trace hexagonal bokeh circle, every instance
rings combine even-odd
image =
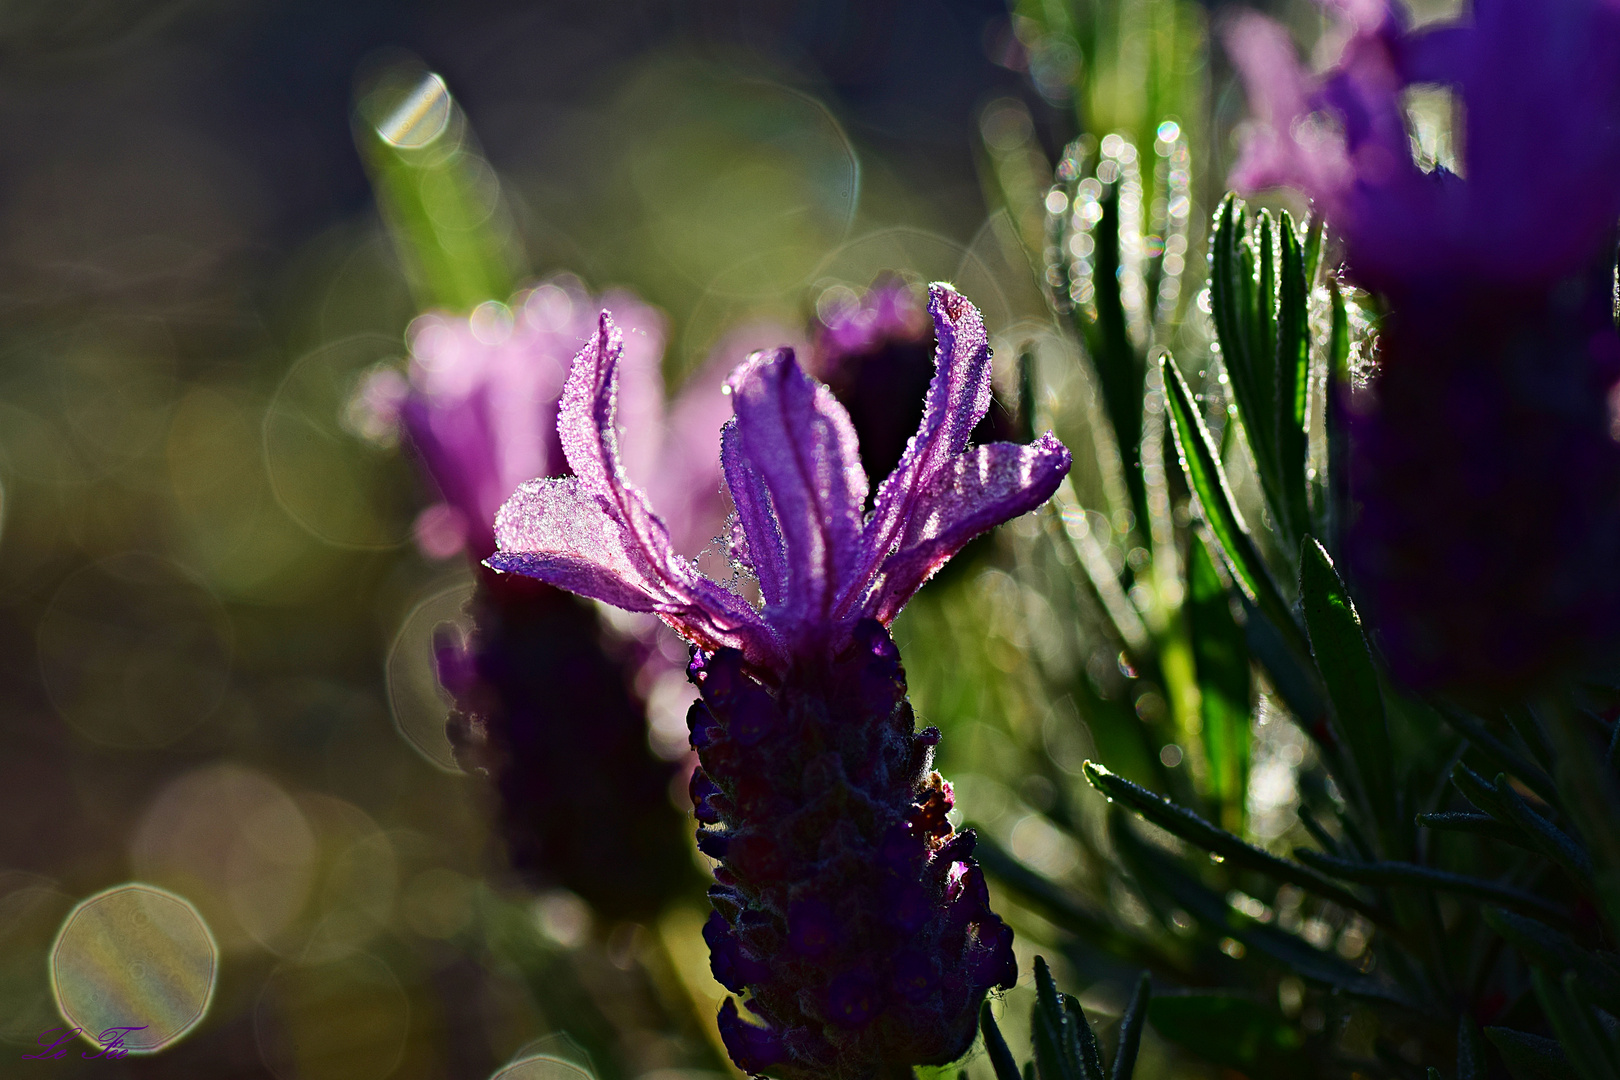
[[[155,1053],[179,1039],[205,1016],[217,982],[219,951],[212,934],[195,907],[182,897],[148,884],[125,884],[84,899],[67,917],[51,951],[50,970],[52,990],[63,1018],[99,1046],[117,1045],[132,1054]]]

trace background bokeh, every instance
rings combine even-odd
[[[720,990],[707,976],[697,902],[656,926],[606,925],[570,893],[526,893],[508,874],[489,830],[488,792],[450,762],[425,645],[435,624],[458,617],[468,581],[463,561],[427,561],[409,539],[424,494],[408,461],[344,408],[366,371],[399,359],[418,302],[376,205],[355,137],[357,85],[388,66],[417,62],[442,75],[475,139],[474,208],[496,220],[520,279],[568,270],[592,288],[630,287],[667,314],[671,386],[740,326],[799,332],[828,288],[862,286],[883,270],[957,281],[1004,342],[1052,321],[1018,245],[1018,224],[987,213],[988,162],[1037,145],[1049,161],[1078,128],[1064,95],[1078,58],[1039,48],[1000,0],[614,0],[604,3],[197,0],[20,0],[0,8],[0,970],[0,1075],[483,1079],[523,1052],[577,1062],[602,1080],[728,1073],[708,1028]],[[967,813],[1018,857],[1055,880],[1084,872],[1080,853],[1047,817],[1095,747],[1051,673],[1107,683],[1111,661],[1067,639],[1056,585],[1003,550],[927,591],[898,627],[920,715],[947,731],[941,761]],[[202,1021],[160,1054],[112,1061],[18,1061],[59,1019],[47,955],[74,906],[132,881],[157,889],[115,896],[148,936],[94,933],[56,977],[62,991],[147,993],[130,965],[171,964],[164,1015]],[[1182,118],[1199,139],[1198,214],[1212,205],[1238,101],[1220,62],[1192,55],[1182,75],[1208,89],[1208,115]],[[1260,834],[1282,835],[1302,740],[1279,724],[1255,745]],[[1020,933],[1021,969],[1052,927],[998,896]],[[1098,979],[1086,1006],[1116,1010],[1127,983]],[[1157,123],[1123,98],[1109,121]],[[1086,387],[1056,380],[1053,394],[1082,402]],[[1047,371],[1072,361],[1053,336]],[[1064,437],[1087,439],[1081,407]],[[1306,38],[1317,15],[1293,11]]]

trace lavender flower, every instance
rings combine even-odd
[[[594,305],[576,280],[560,276],[518,295],[509,305],[482,304],[469,319],[435,311],[413,321],[408,334],[411,356],[407,383],[390,371],[377,376],[367,394],[381,420],[398,423],[442,497],[419,517],[416,534],[424,553],[441,559],[464,549],[478,561],[495,551],[493,524],[497,510],[525,479],[567,471],[556,433],[557,404],[568,371],[567,361],[594,329]],[[617,294],[607,298],[624,316],[630,329],[621,407],[632,430],[639,435],[658,430],[663,403],[659,365],[663,335],[662,317],[631,295]],[[659,453],[658,439],[641,437],[626,445],[628,464],[640,479]]]
[[[935,331],[918,291],[899,277],[887,275],[879,277],[866,292],[836,306],[813,327],[814,344],[807,369],[826,386],[849,413],[859,441],[861,461],[872,474],[886,476],[899,462],[922,416],[923,406],[934,371]],[[1020,441],[1019,409],[1006,406],[993,391],[992,405],[972,434],[976,442]]]
[[[1343,237],[1347,272],[1386,303],[1370,403],[1350,411],[1350,486],[1359,510],[1346,539],[1348,560],[1392,666],[1409,685],[1489,697],[1523,693],[1559,669],[1591,660],[1620,636],[1620,446],[1612,436],[1611,400],[1620,368],[1611,297],[1620,183],[1620,5],[1611,0],[1480,0],[1467,23],[1411,31],[1384,0],[1336,0],[1345,40],[1339,60],[1319,79],[1303,74],[1282,28],[1254,14],[1235,21],[1226,38],[1257,113],[1232,181],[1241,191],[1286,184],[1312,196]],[[1421,168],[1413,156],[1401,97],[1408,86],[1434,82],[1453,88],[1464,118],[1462,174]]]
[[[649,751],[643,692],[667,661],[654,638],[629,639],[607,632],[592,605],[532,580],[480,568],[470,610],[475,625],[469,641],[441,640],[438,651],[440,681],[456,702],[447,729],[460,765],[489,775],[496,790],[500,826],[513,866],[537,884],[567,886],[609,917],[647,918],[694,876],[679,816],[669,802],[677,768]],[[567,472],[555,424],[569,357],[595,328],[591,299],[569,279],[554,279],[504,305],[484,305],[469,319],[434,313],[420,317],[411,328],[410,382],[380,375],[365,392],[377,413],[389,409],[444,498],[418,520],[417,539],[427,554],[445,556],[464,548],[477,561],[494,552],[494,512],[525,478]],[[659,365],[663,327],[656,313],[629,296],[611,298],[632,320],[621,399],[636,437],[626,442],[630,468],[664,496],[686,534],[709,537],[720,531],[724,514],[718,465],[693,447],[711,445],[729,407],[717,371],[702,372],[665,417]]]
[[[763,608],[704,576],[675,552],[666,528],[619,463],[614,406],[622,337],[605,314],[598,335],[574,361],[558,425],[573,477],[527,482],[498,515],[492,568],[531,576],[626,608],[656,613],[697,646],[690,672],[703,693],[688,719],[702,766],[691,779],[701,849],[720,861],[706,937],[716,978],[747,998],[751,1024],[728,999],[719,1021],[731,1057],[745,1071],[777,1070],[787,1077],[868,1077],[891,1068],[953,1060],[972,1043],[976,1008],[991,987],[1011,985],[1017,973],[1008,928],[989,908],[985,882],[972,857],[973,835],[952,833],[950,787],[930,768],[938,730],[914,733],[899,656],[885,628],[920,585],[972,536],[1044,502],[1067,471],[1070,455],[1049,433],[1030,445],[968,446],[970,433],[990,404],[989,351],[979,313],[949,286],[934,285],[929,303],[939,344],[937,368],[915,436],[863,515],[868,488],[851,419],[827,388],[806,375],[786,348],[757,354],[730,376],[735,415],[722,432],[720,456],[736,511],[733,558],[757,580]]]

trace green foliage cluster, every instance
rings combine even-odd
[[[1099,973],[1142,964],[1163,987],[1147,1013],[1156,1032],[1195,1058],[1251,1076],[1620,1077],[1620,910],[1614,889],[1620,798],[1614,685],[1578,684],[1504,709],[1409,695],[1393,684],[1333,558],[1345,512],[1343,443],[1353,355],[1376,317],[1336,279],[1320,221],[1301,228],[1286,212],[1253,211],[1228,195],[1209,226],[1209,286],[1195,306],[1149,308],[1131,284],[1148,276],[1119,253],[1166,249],[1164,221],[1129,232],[1128,145],[1115,136],[1100,155],[1080,141],[1055,170],[1044,271],[1056,313],[1069,323],[1114,440],[1099,440],[1098,474],[1119,473],[1118,505],[1088,515],[1070,488],[1049,520],[1053,546],[1075,550],[1071,568],[1089,599],[1078,635],[1118,654],[1125,685],[1107,693],[1097,678],[1075,680],[1075,696],[1098,749],[1083,776],[1108,802],[1100,837],[1069,821],[1092,872],[1089,887],[1051,877],[994,849],[987,862],[1003,883],[1057,927],[1078,970]],[[1298,827],[1282,835],[1257,836],[1245,810],[1256,722],[1293,724],[1307,739],[1298,774]],[[1043,1000],[1037,1011],[1037,1063],[1044,1078],[1043,1039],[1057,1044],[1079,1013]],[[1140,553],[1122,565],[1084,554],[1095,519],[1118,523],[1108,541]],[[1135,753],[1114,751],[1098,733],[1128,725],[1143,740]],[[1102,1076],[1089,1035],[1079,1034],[1078,1076]],[[1198,358],[1197,372],[1173,358],[1171,344]],[[1120,719],[1120,698],[1135,702],[1137,716]]]

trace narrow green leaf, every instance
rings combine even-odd
[[[1090,234],[1093,241],[1093,278],[1096,324],[1086,328],[1087,350],[1097,375],[1104,406],[1117,443],[1125,480],[1138,526],[1145,532],[1149,518],[1146,491],[1141,462],[1146,366],[1146,359],[1130,339],[1119,275],[1121,265],[1120,222],[1117,185],[1108,184],[1100,201],[1103,214]]]
[[[1571,1068],[1558,1041],[1503,1027],[1487,1027],[1483,1033],[1496,1048],[1504,1064],[1514,1080],[1582,1080]]]
[[[1493,786],[1496,797],[1496,808],[1524,833],[1541,853],[1558,864],[1582,890],[1591,893],[1593,868],[1591,857],[1584,848],[1546,818],[1532,808],[1528,802],[1512,790],[1505,775],[1498,773]]]
[[[1597,1003],[1611,1013],[1620,1015],[1620,973],[1612,954],[1601,954],[1577,942],[1570,936],[1535,919],[1497,908],[1486,908],[1483,912],[1484,921],[1510,945],[1532,963],[1550,970],[1574,972]]]
[[[1520,756],[1474,718],[1445,702],[1435,702],[1435,713],[1500,768],[1515,776],[1534,792],[1553,805],[1558,805],[1558,790],[1550,776],[1537,766]]]
[[[1559,978],[1538,967],[1532,970],[1531,980],[1543,1010],[1572,1068],[1584,1080],[1620,1080],[1620,1075],[1603,1047],[1603,1040],[1596,1030],[1597,1024],[1578,993],[1573,972],[1566,972]]]
[[[1275,368],[1276,391],[1274,419],[1279,491],[1273,493],[1273,512],[1290,546],[1298,542],[1308,528],[1309,516],[1306,481],[1307,447],[1307,405],[1310,338],[1307,309],[1309,293],[1303,255],[1289,216],[1285,212],[1279,219],[1280,259]]]
[[[1106,1080],[1102,1063],[1101,1050],[1095,1035],[1076,998],[1064,993],[1063,998],[1065,1007],[1068,1030],[1073,1032],[1077,1045],[1073,1048],[1078,1052],[1078,1056],[1088,1080]]]
[[[1230,596],[1202,539],[1191,540],[1188,556],[1188,614],[1195,670],[1200,690],[1203,744],[1209,767],[1210,788],[1220,812],[1220,823],[1230,831],[1242,829],[1246,804],[1246,785],[1249,768],[1252,674],[1244,632],[1232,616]]]
[[[1441,812],[1437,813],[1421,813],[1415,816],[1415,824],[1422,827],[1469,834],[1509,844],[1530,851],[1527,841],[1518,830],[1506,825],[1489,815],[1465,812]]]
[[[1463,895],[1566,925],[1570,919],[1564,910],[1539,896],[1493,882],[1411,863],[1386,861],[1382,862],[1363,862],[1332,857],[1305,849],[1295,849],[1295,858],[1311,867],[1343,880],[1378,886],[1400,886],[1437,890]]]
[[[1283,971],[1354,996],[1414,1008],[1417,1001],[1386,978],[1359,973],[1330,953],[1319,951],[1300,938],[1273,925],[1258,923],[1234,911],[1224,899],[1188,874],[1179,863],[1137,837],[1125,823],[1125,814],[1111,814],[1109,836],[1132,874],[1153,894],[1184,910],[1215,934],[1232,937],[1261,958],[1267,959]]]
[[[1322,251],[1324,218],[1317,213],[1309,216],[1303,248],[1304,276],[1308,290],[1316,280]]]
[[[1380,918],[1377,908],[1307,867],[1278,857],[1210,824],[1190,811],[1111,772],[1104,767],[1088,761],[1081,765],[1086,778],[1102,794],[1128,807],[1162,828],[1237,866],[1263,873],[1277,880],[1295,885],[1374,918]]]
[[[1279,1015],[1250,999],[1218,993],[1154,997],[1149,1007],[1149,1017],[1156,1030],[1168,1040],[1185,1047],[1196,1056],[1217,1065],[1235,1069],[1256,1080],[1296,1080],[1313,1074],[1303,1035]]]
[[[1248,387],[1238,390],[1236,383],[1247,378],[1252,369],[1248,358],[1245,337],[1247,314],[1243,308],[1238,248],[1243,226],[1239,223],[1237,197],[1228,193],[1216,215],[1211,246],[1211,303],[1213,319],[1225,366],[1235,394],[1250,392]]]
[[[1351,385],[1349,366],[1349,333],[1348,316],[1343,295],[1336,281],[1330,279],[1328,283],[1331,312],[1329,337],[1327,345],[1327,377],[1324,400],[1324,423],[1326,447],[1326,475],[1322,479],[1321,497],[1319,505],[1322,533],[1330,550],[1337,551],[1340,532],[1344,526],[1348,497],[1348,440],[1346,411]]]
[[[465,120],[436,75],[423,71],[403,71],[387,77],[358,104],[354,134],[380,209],[422,307],[441,306],[465,313],[486,300],[506,300],[515,284],[513,251],[499,229],[502,213],[491,214],[483,182],[475,170],[479,156],[453,147],[472,138]],[[397,133],[399,109],[426,94],[442,95],[444,103],[440,130],[390,140],[383,132]]]
[[[987,1053],[997,1080],[1021,1080],[1019,1070],[1014,1058],[993,1016],[990,1003],[986,1001],[980,1007],[980,1025]]]
[[[1132,1080],[1143,1027],[1151,998],[1151,981],[1147,972],[1143,972],[1139,978],[1134,993],[1121,1018],[1118,1035],[1118,1043],[1109,1080]]]
[[[1401,850],[1395,821],[1397,807],[1388,730],[1381,690],[1357,612],[1327,553],[1316,540],[1307,537],[1300,556],[1301,596],[1307,631],[1315,660],[1331,699],[1340,734],[1346,739],[1357,772],[1356,783],[1380,829],[1386,851]]]
[[[1036,1008],[1032,1020],[1032,1032],[1037,1066],[1042,1080],[1097,1080],[1087,1075],[1079,1050],[1077,1035],[1069,1027],[1069,1018],[1062,995],[1058,991],[1045,958],[1037,956],[1035,962],[1035,978],[1037,994]]]
[[[1279,405],[1275,397],[1276,377],[1276,318],[1274,307],[1276,292],[1276,245],[1273,219],[1269,212],[1261,211],[1255,240],[1258,268],[1255,299],[1252,308],[1250,345],[1252,357],[1256,365],[1254,383],[1264,396],[1256,421],[1261,425],[1277,413]],[[1276,446],[1274,440],[1269,448],[1275,461]]]
[[[1232,496],[1207,428],[1193,402],[1191,391],[1167,352],[1160,360],[1168,405],[1183,470],[1198,500],[1203,518],[1219,544],[1233,576],[1246,594],[1283,635],[1287,644],[1304,654],[1298,628],[1258,552]]]
[[[1458,1019],[1456,1080],[1487,1080],[1487,1065],[1479,1031],[1473,1019],[1467,1012],[1463,1012]]]

